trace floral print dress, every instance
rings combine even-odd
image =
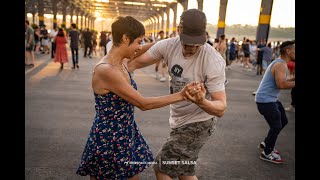
[[[110,179],[114,180],[119,179],[123,180],[132,177],[142,171],[154,161],[154,158],[150,149],[143,137],[134,119],[134,106],[112,92],[110,92],[104,95],[99,95],[94,93],[96,114],[84,151],[82,156],[80,165],[76,173],[82,176],[90,175],[98,179]],[[135,83],[130,74],[131,86],[137,89],[136,83]]]

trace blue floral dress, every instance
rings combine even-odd
[[[154,158],[150,149],[143,137],[134,119],[134,106],[112,92],[110,92],[104,95],[99,95],[94,93],[95,99],[95,103],[96,115],[82,156],[80,165],[76,173],[82,176],[90,175],[98,179],[110,179],[114,180],[119,179],[123,180],[131,177],[143,171],[148,166],[153,163]],[[131,86],[137,90],[137,87],[135,82],[130,75]]]

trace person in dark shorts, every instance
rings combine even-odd
[[[242,47],[244,55],[244,66],[247,71],[251,71],[250,56],[250,48],[249,44],[250,40],[248,39],[244,40],[244,41],[242,45]]]
[[[257,66],[257,70],[256,75],[262,75],[262,70],[263,70],[262,66],[263,52],[264,51],[257,51],[257,64],[256,62]],[[261,40],[258,45],[257,48],[262,48],[266,46],[265,41],[266,40]]]
[[[35,45],[34,36],[34,31],[30,25],[28,20],[26,20],[25,23],[25,51],[26,55],[25,60],[25,65],[30,67],[34,67],[34,43]]]

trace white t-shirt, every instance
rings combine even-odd
[[[50,36],[52,42],[55,42],[55,38],[58,33],[59,32],[54,30],[56,29],[52,29],[52,31],[51,31],[49,36]]]
[[[113,43],[111,39],[107,44],[106,47],[107,51],[107,55],[111,49],[111,48],[113,45]]]
[[[197,53],[190,57],[184,57],[182,53],[182,47],[179,37],[170,38],[157,42],[146,52],[155,59],[164,59],[164,62],[167,64],[170,78],[170,93],[175,93],[180,91],[188,82],[196,81],[204,83],[207,90],[206,99],[210,100],[211,98],[209,93],[221,91],[225,89],[224,83],[225,81],[225,61],[220,54],[213,47],[206,43],[197,51]],[[169,122],[171,128],[176,128],[186,124],[208,120],[214,116],[207,113],[195,104],[187,101],[181,101],[170,105],[170,115]]]

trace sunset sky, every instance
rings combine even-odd
[[[261,0],[228,0],[227,8],[226,21],[225,23],[228,25],[237,24],[241,24],[258,25],[259,12],[261,5]],[[295,0],[274,0],[273,3],[270,26],[274,27],[278,27],[279,24],[282,27],[295,27]],[[204,0],[204,4],[203,9],[207,17],[208,23],[217,24],[218,20],[219,10],[219,6],[220,0]],[[196,8],[197,6],[196,0],[189,0],[189,4],[188,8]]]

